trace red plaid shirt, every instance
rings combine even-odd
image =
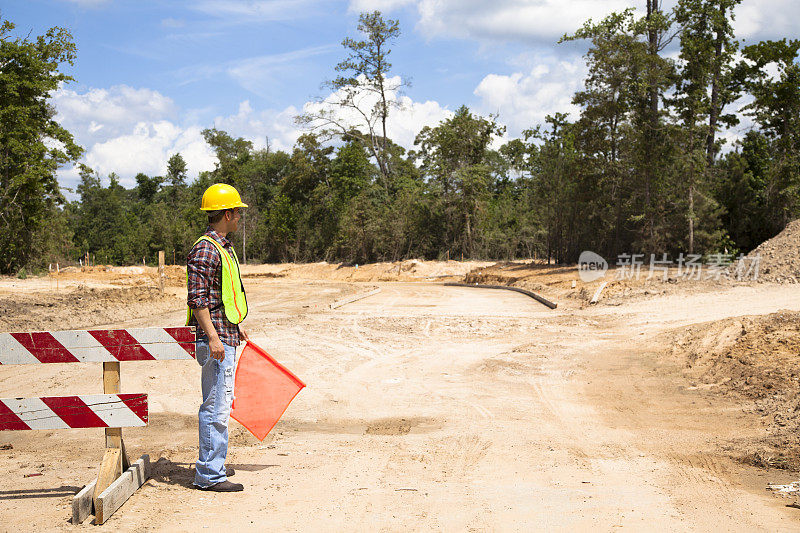
[[[205,240],[201,240],[192,248],[187,259],[188,294],[187,301],[188,307],[192,309],[209,308],[212,323],[221,341],[229,346],[238,346],[240,342],[238,326],[227,320],[222,302],[222,291],[221,287],[222,271],[221,258],[217,249],[213,244]],[[232,255],[232,243],[226,238],[221,236],[209,227],[204,235],[209,236],[220,244]],[[198,325],[198,339],[203,339],[208,337]],[[190,325],[197,325],[197,321],[193,313]]]

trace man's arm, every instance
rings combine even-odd
[[[187,264],[187,273],[188,289],[187,304],[192,311],[199,325],[207,335],[212,358],[220,361],[224,359],[224,348],[211,319],[210,315],[208,294],[218,265],[218,255],[211,245],[202,240],[195,245],[190,252]]]
[[[198,323],[208,337],[211,354],[211,357],[220,361],[224,360],[225,355],[224,351],[224,347],[211,320],[209,308],[202,308],[200,309],[194,309],[193,313],[196,318]]]

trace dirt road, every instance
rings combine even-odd
[[[512,530],[798,530],[800,513],[764,491],[765,482],[791,482],[789,474],[746,467],[732,458],[731,447],[764,431],[755,418],[704,390],[695,390],[659,356],[658,334],[680,325],[800,307],[800,290],[795,286],[734,287],[712,294],[658,296],[626,306],[579,309],[565,305],[553,311],[518,293],[415,283],[379,283],[381,293],[331,311],[326,306],[343,292],[343,284],[259,279],[247,283],[252,315],[247,319],[253,338],[308,383],[269,438],[260,444],[233,421],[229,461],[237,470],[234,480],[247,486],[242,494],[212,494],[190,490],[196,449],[196,409],[199,402],[199,367],[193,362],[132,363],[123,365],[123,392],[149,392],[151,403],[151,426],[125,431],[132,457],[148,452],[156,463],[154,478],[100,529],[128,531],[305,530],[321,531]],[[72,530],[96,526],[68,524],[70,495],[95,475],[102,455],[100,430],[0,433],[0,443],[14,446],[0,454],[0,530]],[[1,396],[100,392],[100,370],[81,365],[0,366]],[[180,324],[182,310],[107,325],[108,327]]]

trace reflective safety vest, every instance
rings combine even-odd
[[[215,240],[209,236],[203,235],[195,242],[193,246],[202,240],[206,240],[214,245],[220,255],[222,266],[222,302],[227,320],[233,324],[240,324],[244,319],[248,312],[246,297],[239,269],[239,263],[235,251],[231,248],[232,256]],[[187,326],[192,318],[192,309],[187,307]]]

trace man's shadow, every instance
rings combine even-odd
[[[150,465],[150,479],[160,483],[181,486],[187,488],[193,488],[193,483],[195,476],[195,472],[194,463],[177,463],[162,457]],[[266,465],[250,464],[232,464],[228,465],[229,477],[231,474],[231,470],[240,471],[253,472],[263,470],[272,467],[279,467],[279,465],[271,464]]]
[[[0,500],[28,499],[41,498],[59,498],[65,496],[72,496],[80,490],[81,487],[61,485],[63,486],[52,488],[30,489],[18,490],[0,491]]]
[[[178,485],[187,488],[192,488],[195,474],[194,463],[177,463],[163,457],[154,462],[150,464],[150,479],[160,483],[174,485]]]

